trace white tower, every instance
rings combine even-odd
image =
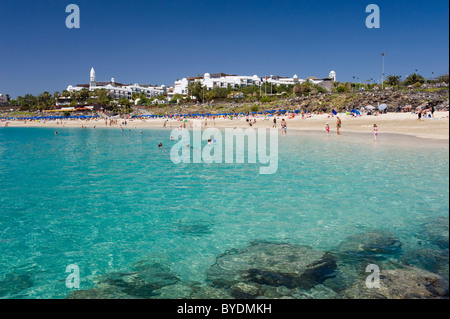
[[[90,88],[95,87],[96,87],[95,71],[93,67],[92,66],[90,73]]]
[[[331,71],[329,74],[329,78],[330,78],[334,81],[336,81],[336,72],[335,71]]]

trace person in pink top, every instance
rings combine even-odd
[[[377,124],[374,124],[373,129],[374,140],[376,141],[377,139],[378,133],[378,129]]]

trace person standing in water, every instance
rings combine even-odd
[[[281,125],[282,129],[282,135],[286,135],[287,133],[287,124],[285,119],[282,119]]]
[[[374,124],[373,129],[374,140],[376,141],[377,140],[378,130],[377,124]]]
[[[325,129],[328,137],[330,131],[330,127],[328,121],[325,126]]]
[[[342,123],[340,117],[337,117],[337,135],[340,135],[340,129],[342,125]]]

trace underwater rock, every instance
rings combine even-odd
[[[207,235],[212,233],[211,226],[210,224],[198,222],[184,222],[180,221],[177,225],[177,230],[183,234],[183,235],[190,236],[198,236]]]
[[[158,262],[143,260],[132,265],[135,271],[128,273],[121,273],[119,272],[107,274],[99,277],[99,286],[92,289],[86,290],[73,291],[68,297],[73,298],[83,298],[116,299],[108,296],[111,294],[119,297],[115,298],[151,298],[158,295],[158,290],[166,286],[174,285],[180,282],[179,278],[171,272],[170,268]]]
[[[381,230],[371,230],[371,231],[349,236],[338,245],[335,250],[335,255],[337,263],[337,267],[334,277],[325,281],[324,285],[332,289],[338,293],[349,288],[357,281],[363,281],[367,278],[366,267],[371,264],[377,264],[381,269],[394,268],[388,265],[390,260],[398,257],[402,252],[401,248],[402,244],[395,235],[387,231]],[[398,269],[398,266],[393,267]]]
[[[140,261],[142,262],[135,263],[133,267],[136,271],[132,273],[115,273],[104,276],[100,281],[100,283],[105,283],[114,286],[120,287],[124,293],[134,296],[145,298],[149,298],[155,295],[154,291],[166,286],[174,285],[180,281],[178,277],[173,274],[170,270],[170,268],[160,263],[154,263],[146,261]]]
[[[352,257],[358,256],[363,257],[367,257],[394,254],[399,252],[401,248],[401,243],[396,236],[389,232],[381,230],[375,230],[373,231],[367,232],[351,236],[345,239],[337,248],[337,252],[342,255],[346,255]]]
[[[356,284],[342,292],[342,297],[350,299],[444,299],[449,297],[449,285],[448,281],[436,274],[416,268],[407,267],[403,269],[387,270],[380,272],[380,288],[368,288],[365,283],[365,280],[358,281]]]
[[[404,264],[417,267],[437,274],[448,280],[449,278],[449,250],[443,249],[435,249],[432,248],[428,249],[419,249],[406,252],[402,259]]]
[[[264,242],[253,242],[250,246],[239,249],[233,249],[217,257],[215,264],[210,267],[207,271],[207,282],[210,282],[213,286],[226,288],[235,287],[237,283],[247,284],[246,288],[251,288],[252,293],[244,292],[251,296],[256,297],[254,294],[258,285],[263,285],[277,287],[282,286],[292,289],[298,287],[308,289],[321,282],[332,275],[336,265],[334,257],[327,253],[314,250],[310,247],[287,244]],[[235,294],[239,294],[239,290],[234,290]]]
[[[257,284],[243,283],[237,283],[230,287],[230,288],[232,296],[236,298],[237,299],[254,299],[259,296],[263,294],[262,288],[261,285]]]
[[[192,286],[192,290],[191,299],[234,299],[234,297],[226,290],[225,289],[212,287],[208,285],[200,285],[196,286]]]
[[[66,299],[137,299],[137,297],[129,295],[125,293],[118,287],[112,286],[106,284],[102,284],[98,287],[84,290],[74,290],[70,292]]]
[[[421,237],[429,241],[443,249],[449,249],[449,216],[440,216],[438,217],[427,218],[421,226],[422,230],[420,238]]]
[[[151,298],[158,299],[190,299],[191,293],[192,295],[192,287],[187,283],[179,283],[172,285],[163,287],[159,289],[153,291],[153,295],[155,295]]]
[[[12,296],[17,294],[26,289],[32,287],[33,283],[32,276],[30,273],[18,274],[13,273],[9,273],[5,275],[3,280],[0,280],[0,297],[8,295]]]

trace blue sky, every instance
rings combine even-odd
[[[90,67],[95,68],[98,81],[107,81],[112,77],[122,83],[159,84],[171,85],[178,78],[200,74],[221,72],[245,75],[271,75],[292,76],[296,73],[301,79],[310,76],[325,77],[332,70],[336,70],[338,81],[352,81],[354,75],[364,82],[369,78],[381,79],[382,52],[386,52],[385,73],[405,76],[417,71],[425,77],[447,73],[449,66],[449,0],[416,1],[355,0],[325,1],[297,0],[293,1],[241,0],[214,1],[130,0],[126,1],[76,0],[29,1],[19,0],[11,1],[1,0],[0,5],[0,93],[9,94],[14,98],[22,94],[62,91],[70,84],[88,83]],[[364,23],[368,14],[364,9],[371,3],[378,4],[381,12],[381,29],[368,29]],[[68,29],[65,25],[67,4],[76,3],[80,9],[80,29]]]

